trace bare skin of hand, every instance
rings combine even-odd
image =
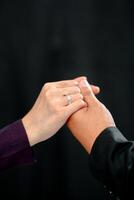
[[[94,94],[92,89],[86,79],[85,80],[77,79],[78,83],[79,81],[79,86],[81,90],[83,96],[86,103],[86,106],[75,113],[70,117],[67,123],[67,125],[70,130],[75,137],[83,146],[88,153],[90,153],[94,143],[97,138],[101,133],[104,130],[109,127],[114,127],[116,126],[113,118],[111,114],[107,108],[98,100]]]
[[[23,117],[22,121],[26,131],[29,141],[30,145],[32,146],[38,143],[46,140],[54,135],[66,122],[71,115],[77,111],[85,106],[85,102],[83,100],[83,96],[81,93],[78,83],[78,81],[84,78],[85,80],[85,77],[79,77],[79,78],[72,80],[59,81],[57,82],[46,83],[43,87],[34,105],[30,111]],[[72,103],[68,106],[67,97],[64,95],[70,95],[72,99]],[[95,86],[92,86],[93,91],[96,95],[98,92],[99,88]]]
[[[85,105],[85,102],[83,101],[83,97],[80,90],[78,86],[78,82],[74,80],[66,80],[64,81],[46,83],[43,87],[34,105],[30,111],[23,117],[22,121],[24,126],[31,146],[32,146],[38,143],[46,140],[51,137],[65,124],[67,120],[73,113],[77,111]],[[67,97],[64,95],[70,95],[72,98],[72,104],[68,105],[67,101]]]

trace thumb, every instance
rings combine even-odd
[[[90,104],[88,103],[92,103],[90,102],[96,99],[96,98],[90,85],[87,80],[81,80],[79,84],[79,86],[81,90],[82,96],[83,94],[84,99],[86,102],[86,103]]]
[[[96,95],[100,93],[100,88],[99,87],[95,85],[91,85],[91,88],[94,94]],[[79,83],[83,80],[87,80],[86,76],[81,76],[74,79],[74,80],[78,82]]]
[[[95,85],[91,85],[92,90],[95,95],[98,95],[100,92],[100,87],[99,87]]]

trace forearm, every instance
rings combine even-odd
[[[24,128],[21,120],[19,120],[11,124],[0,130],[0,171],[10,168],[15,166],[20,165],[28,164],[33,162],[33,158],[31,148]]]

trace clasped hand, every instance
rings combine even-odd
[[[30,145],[32,146],[38,143],[46,140],[51,137],[66,123],[68,127],[72,133],[88,152],[90,153],[93,144],[98,136],[104,129],[108,127],[115,126],[114,121],[110,113],[104,105],[97,99],[95,95],[99,93],[100,89],[99,88],[88,83],[86,77],[80,77],[72,80],[60,81],[58,82],[46,83],[43,87],[34,105],[30,111],[23,117],[22,121],[26,131],[29,141]]]

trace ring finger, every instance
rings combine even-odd
[[[68,95],[64,95],[61,101],[62,101],[62,105],[65,106],[67,106],[76,101],[80,99],[83,99],[83,95],[79,93],[78,94]]]

